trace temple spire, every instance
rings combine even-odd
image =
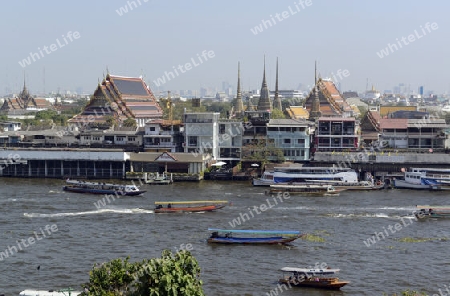
[[[315,76],[314,80],[315,82],[315,86],[317,83],[317,62],[315,59]]]
[[[235,111],[236,117],[241,117],[242,113],[244,110],[244,108],[242,98],[240,82],[240,62],[238,62],[238,75],[237,88],[237,92],[235,106]]]
[[[260,98],[258,104],[257,110],[260,111],[266,111],[270,112],[272,108],[272,106],[270,98],[269,91],[266,80],[265,67],[265,55],[264,57],[264,65],[263,78],[262,85],[260,93]]]
[[[317,62],[315,62],[315,83],[313,91],[313,97],[311,109],[309,118],[312,120],[316,120],[321,116],[320,105],[319,90],[318,86],[317,73]]]
[[[276,76],[275,91],[274,102],[279,110],[282,110],[281,98],[279,97],[278,80],[278,59],[277,57],[276,66]]]

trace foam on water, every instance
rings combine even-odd
[[[76,212],[54,213],[50,214],[38,213],[24,213],[24,216],[30,218],[38,218],[59,217],[77,216],[88,215],[92,215],[109,213],[130,214],[139,214],[154,213],[154,211],[153,210],[149,210],[137,208],[133,208],[135,209],[103,209],[91,211]]]

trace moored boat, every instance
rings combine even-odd
[[[166,213],[189,212],[209,212],[214,211],[220,209],[224,207],[228,204],[228,201],[210,200],[212,201],[166,201],[164,202],[160,201],[156,201],[155,204],[156,206],[154,210],[155,213]]]
[[[394,181],[394,188],[412,189],[433,190],[450,190],[450,169],[424,168],[413,168],[409,171],[404,171],[404,180],[396,179]]]
[[[63,190],[73,192],[79,193],[102,194],[122,195],[131,196],[139,195],[146,192],[146,191],[139,189],[137,185],[131,184],[116,184],[96,182],[91,182],[75,180],[71,180],[67,179],[66,182],[69,185],[63,186]]]
[[[231,244],[286,244],[293,241],[302,236],[299,231],[268,230],[229,230],[223,229],[209,228],[208,230],[213,232],[206,242],[210,243]],[[239,236],[240,235],[246,235],[244,236]],[[238,236],[233,236],[237,234]]]
[[[279,281],[280,284],[286,284],[290,286],[303,287],[309,287],[325,289],[330,289],[337,290],[349,283],[348,281],[341,281],[336,277],[329,277],[336,274],[340,269],[310,269],[290,267],[285,267],[280,270],[283,272],[283,277]]]
[[[275,184],[274,179],[274,172],[272,171],[264,171],[264,172],[260,178],[253,178],[252,181],[252,185],[255,186],[269,186]]]
[[[366,181],[361,181],[356,184],[342,184],[334,185],[334,186],[337,190],[341,189],[350,190],[362,191],[371,190],[380,190],[385,188],[385,184],[380,181],[376,183],[374,183]]]
[[[157,174],[150,177],[145,180],[145,183],[151,185],[168,185],[173,183],[172,173],[170,176],[164,173],[160,175],[159,173],[155,173]]]
[[[319,185],[311,184],[313,185],[290,184],[277,184],[273,185],[270,185],[270,190],[267,192],[270,194],[282,193],[297,194],[303,195],[324,196],[335,196],[339,195],[340,191],[346,190],[344,189],[337,189],[331,185]]]
[[[354,169],[349,168],[333,167],[302,167],[292,166],[290,167],[275,167],[273,175],[274,183],[318,183],[326,181],[329,182],[354,183],[358,183],[358,176]]]

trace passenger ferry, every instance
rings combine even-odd
[[[274,183],[324,183],[326,182],[331,184],[334,183],[339,183],[358,184],[358,176],[356,172],[351,168],[329,167],[275,167],[274,171],[273,176]]]
[[[405,180],[395,179],[394,182],[394,187],[397,188],[415,189],[436,190],[450,190],[450,169],[426,168],[411,168],[411,170],[405,172]]]
[[[137,185],[131,184],[125,184],[127,185],[95,182],[90,182],[78,180],[73,180],[67,179],[66,182],[68,185],[63,186],[63,190],[73,192],[79,193],[102,194],[107,194],[120,195],[133,196],[142,194],[147,192],[139,189]]]

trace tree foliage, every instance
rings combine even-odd
[[[279,109],[276,109],[276,108],[272,110],[271,115],[271,119],[285,119],[287,118],[283,111]]]
[[[285,158],[282,149],[276,147],[273,143],[269,142],[267,144],[265,140],[258,140],[260,141],[255,140],[252,144],[245,145],[242,150],[243,152],[242,159],[261,163],[263,167],[265,163],[274,162],[281,163],[285,161]]]
[[[110,127],[114,126],[118,124],[117,120],[114,116],[110,115],[108,115],[104,117],[106,125],[109,127]]]
[[[130,117],[123,121],[123,126],[128,127],[132,127],[136,128],[137,127],[137,123],[135,119]]]
[[[202,282],[199,278],[200,270],[197,260],[193,257],[189,251],[183,250],[178,252],[173,255],[170,250],[163,250],[161,258],[146,259],[140,262],[130,263],[128,257],[124,260],[120,259],[116,259],[104,264],[94,266],[90,273],[89,283],[83,284],[84,292],[80,295],[87,296],[114,296],[118,295],[129,296],[170,296],[181,295],[204,296],[202,286]]]

